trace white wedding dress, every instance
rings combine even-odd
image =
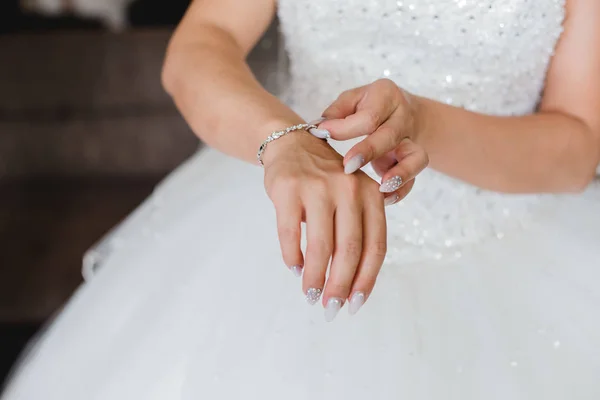
[[[262,170],[226,157],[212,150],[203,150],[183,165],[127,220],[86,256],[86,281],[25,356],[5,392],[4,400],[260,399],[265,400],[343,399],[578,400],[600,400],[600,189],[594,185],[582,195],[511,196],[484,191],[428,169],[420,176],[413,192],[398,206],[388,208],[389,254],[370,301],[352,318],[343,310],[332,324],[324,321],[322,306],[306,304],[299,281],[285,267],[280,257],[273,208],[263,191]],[[545,73],[562,30],[563,0],[280,0],[279,14],[291,65],[285,99],[308,120],[316,117],[341,91],[387,76],[410,91],[475,111],[499,115],[519,115],[534,112],[543,88]]]

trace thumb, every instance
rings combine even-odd
[[[336,140],[346,140],[364,135],[364,133],[354,134],[354,130],[348,133],[345,127],[347,124],[354,125],[352,121],[353,117],[357,111],[360,103],[364,98],[367,91],[367,86],[363,86],[343,92],[322,114],[323,118],[317,121],[318,129],[310,131],[312,134],[321,138],[332,138]]]

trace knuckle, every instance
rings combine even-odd
[[[387,137],[386,147],[385,150],[386,152],[391,151],[392,151],[398,146],[400,139],[400,132],[397,130],[392,130],[392,131]]]
[[[375,83],[384,87],[396,86],[395,85],[395,84],[391,79],[387,78],[381,78],[377,80],[376,79]]]
[[[328,187],[329,187],[328,183],[325,179],[321,178],[312,178],[308,183],[308,187],[309,187],[311,192],[315,192],[323,195],[327,193],[328,191]]]
[[[324,179],[316,178],[310,180],[304,188],[303,193],[303,198],[307,201],[311,203],[315,203],[324,206],[331,204],[331,193],[328,182]]]
[[[357,238],[348,238],[343,245],[343,252],[346,257],[352,258],[356,258],[361,256],[362,252],[362,241]]]
[[[409,122],[410,115],[405,108],[401,101],[397,101],[397,105],[393,111],[393,117],[398,120],[403,122],[404,126],[410,125]]]
[[[310,195],[311,199],[306,202],[311,204],[314,207],[318,207],[322,210],[328,212],[326,214],[333,213],[333,206],[334,202],[328,193],[320,191],[319,192],[311,193]]]
[[[379,125],[380,119],[379,113],[375,110],[371,109],[366,109],[364,113],[365,122],[367,130],[371,133],[377,129]]]
[[[360,182],[356,175],[346,175],[342,177],[344,178],[345,195],[347,196],[349,195],[351,199],[355,199],[358,195],[360,191]]]
[[[361,154],[366,157],[367,160],[372,160],[375,153],[375,147],[370,138],[368,138],[364,140],[357,146],[356,145],[357,153]]]
[[[286,179],[281,179],[273,180],[266,185],[267,193],[273,201],[274,200],[279,199],[297,191],[299,187],[299,181],[293,177],[290,177]]]
[[[379,132],[382,136],[382,143],[385,148],[381,150],[386,152],[390,151],[394,149],[398,146],[399,138],[399,131],[390,126],[386,126],[379,129]]]
[[[405,114],[407,110],[405,109],[410,103],[407,93],[396,85],[393,92],[394,100],[397,105],[397,110],[401,110],[403,114]]]
[[[318,238],[313,239],[309,239],[307,245],[307,253],[319,258],[323,258],[330,254],[330,246],[324,241]]]
[[[390,126],[386,124],[385,126],[380,127],[378,131],[387,138],[393,138],[397,133],[396,129],[395,129]]]
[[[280,241],[283,243],[288,243],[299,240],[301,234],[300,229],[299,227],[287,226],[280,226],[278,229],[278,233]]]
[[[390,96],[394,96],[398,91],[398,87],[395,82],[391,80],[388,78],[384,78],[380,80],[380,84],[383,91]]]
[[[369,250],[371,253],[379,258],[385,257],[385,256],[387,252],[387,242],[384,240],[377,240],[370,246]]]

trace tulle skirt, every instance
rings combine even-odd
[[[350,400],[379,399],[478,399],[561,399],[595,400],[600,398],[600,203],[596,189],[582,195],[560,197],[561,205],[553,215],[541,218],[521,233],[465,248],[461,258],[386,263],[369,302],[352,318],[343,309],[333,323],[325,323],[321,305],[310,306],[304,301],[300,281],[288,271],[281,261],[273,209],[262,187],[262,171],[209,150],[199,153],[166,180],[103,247],[88,255],[88,262],[101,267],[86,269],[87,280],[24,356],[2,398],[6,400],[257,399],[265,400],[336,399]]]

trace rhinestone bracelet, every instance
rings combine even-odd
[[[291,126],[282,130],[274,132],[270,135],[267,138],[260,146],[257,154],[257,158],[259,165],[264,166],[263,162],[262,157],[267,146],[271,142],[275,140],[292,132],[301,130],[305,131],[309,131],[311,129],[316,129],[317,127],[316,125],[308,124],[299,124],[297,125]]]

